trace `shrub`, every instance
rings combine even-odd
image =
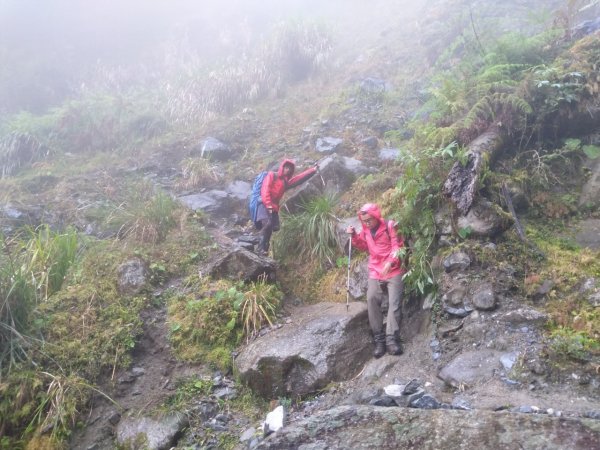
[[[187,158],[182,163],[182,173],[183,179],[179,184],[179,189],[193,189],[207,184],[213,182],[218,181],[219,177],[216,167],[210,164],[210,161],[204,158]]]
[[[274,250],[278,258],[284,259],[299,258],[304,261],[317,261],[318,265],[323,268],[327,265],[335,266],[335,253],[338,246],[338,239],[336,231],[336,223],[337,219],[333,214],[337,201],[336,197],[331,195],[324,195],[315,198],[301,205],[301,210],[300,214],[290,215],[282,212],[282,221],[283,225],[280,232],[274,240]]]
[[[234,303],[234,308],[238,313],[238,323],[240,323],[247,340],[256,334],[263,326],[267,324],[271,325],[280,302],[280,298],[281,294],[275,285],[267,284],[264,277],[260,280],[250,284],[244,292],[243,297],[237,299]]]
[[[40,301],[45,301],[54,293],[60,289],[68,270],[75,259],[78,245],[77,234],[72,228],[62,233],[51,231],[48,226],[43,226],[35,230],[28,230],[29,239],[25,241],[18,238],[9,239],[2,236],[4,250],[0,263],[0,371],[9,370],[16,361],[27,359],[32,339],[28,337],[33,310]]]
[[[164,240],[167,234],[177,223],[177,214],[180,209],[179,204],[167,194],[160,190],[156,191],[147,181],[134,185],[126,201],[116,207],[106,220],[112,226],[119,226],[118,235],[123,238],[130,237],[139,242],[156,243]]]

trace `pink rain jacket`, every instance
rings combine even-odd
[[[404,274],[406,271],[398,257],[398,250],[404,247],[404,242],[401,236],[398,236],[393,226],[388,226],[388,222],[381,217],[381,212],[378,206],[374,204],[366,204],[360,209],[378,220],[379,224],[375,226],[376,228],[375,235],[373,236],[370,229],[361,221],[362,225],[362,230],[352,235],[352,245],[361,250],[369,252],[369,260],[368,264],[369,278],[380,280],[386,280],[400,274]],[[386,275],[382,275],[383,267],[389,260],[392,264],[391,269]]]
[[[284,192],[288,189],[298,186],[309,178],[316,172],[316,168],[312,167],[293,177],[295,167],[295,163],[289,159],[285,159],[280,164],[276,178],[274,172],[268,172],[263,181],[261,189],[261,199],[263,204],[267,209],[271,208],[278,213],[279,209],[279,204]],[[283,174],[283,168],[285,164],[289,164],[293,167],[288,178],[285,178]]]

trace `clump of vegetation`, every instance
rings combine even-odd
[[[281,213],[283,226],[273,241],[274,251],[277,258],[286,261],[315,262],[319,268],[335,266],[335,254],[338,247],[336,228],[337,219],[334,215],[337,199],[329,194],[315,198],[302,205],[300,213],[292,214]]]
[[[178,222],[177,218],[183,214],[181,206],[169,195],[161,190],[156,190],[147,183],[133,183],[127,199],[116,207],[110,215],[106,218],[106,222],[112,227],[120,226],[118,235],[123,238],[132,237],[135,241],[154,244],[164,240],[167,234]]]
[[[269,285],[263,280],[247,285],[220,280],[216,281],[193,279],[186,294],[174,295],[169,301],[168,309],[170,328],[170,338],[176,352],[181,359],[192,361],[204,360],[225,371],[232,368],[231,352],[243,337],[250,338],[266,324],[271,324],[280,302],[281,294],[274,285]]]
[[[275,285],[267,283],[264,277],[258,281],[250,284],[243,297],[234,302],[234,308],[238,313],[238,320],[241,324],[247,341],[258,333],[262,327],[268,324],[272,327],[272,319],[274,318],[280,302],[280,293]]]
[[[219,175],[215,166],[211,164],[209,160],[205,158],[187,158],[182,163],[182,176],[183,178],[179,184],[180,189],[188,190],[204,186],[212,182],[218,181]]]
[[[43,226],[36,230],[29,229],[24,236],[9,238],[2,236],[3,251],[0,257],[0,297],[2,298],[0,306],[0,372],[9,371],[16,362],[30,359],[29,351],[32,329],[32,313],[39,303],[47,301],[51,295],[59,290],[70,267],[75,259],[78,246],[77,233],[71,228],[62,233],[53,231],[47,226]]]

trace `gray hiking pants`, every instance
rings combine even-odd
[[[401,305],[404,283],[401,275],[397,275],[387,280],[368,279],[367,300],[369,324],[374,335],[380,334],[383,330],[383,317],[382,306],[387,296],[388,304],[385,331],[386,335],[398,335],[399,333],[402,312]]]

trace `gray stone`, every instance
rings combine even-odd
[[[243,248],[235,248],[217,255],[215,261],[208,261],[200,267],[199,272],[209,274],[216,278],[227,278],[236,280],[255,281],[264,276],[268,281],[275,281],[276,265],[275,261],[269,258],[259,256]]]
[[[496,306],[496,297],[495,292],[491,283],[483,283],[475,289],[472,297],[472,301],[473,305],[476,309],[483,310],[493,310]]]
[[[371,358],[372,347],[370,330],[368,324],[366,307],[365,303],[351,302],[348,312],[345,304],[331,303],[321,303],[301,308],[296,311],[293,323],[271,332],[255,340],[242,350],[235,360],[235,367],[241,381],[266,398],[276,398],[280,396],[298,396],[312,393],[332,382],[345,380],[356,376],[361,370],[365,362]]]
[[[285,417],[285,411],[283,406],[279,406],[267,414],[266,420],[263,424],[263,432],[265,436],[278,431],[282,428],[284,423]]]
[[[516,362],[518,357],[518,352],[512,352],[510,353],[506,353],[500,356],[500,361],[505,370],[510,371]]]
[[[579,229],[575,237],[576,242],[581,246],[594,250],[600,249],[600,219],[595,219],[591,218],[582,221],[579,225]],[[596,200],[600,199],[600,193],[596,198]]]
[[[320,153],[329,154],[333,153],[341,147],[343,140],[339,138],[329,137],[325,137],[323,138],[317,138],[315,145],[315,150]]]
[[[460,354],[441,370],[438,376],[441,379],[448,385],[455,388],[463,388],[487,381],[493,376],[495,370],[500,368],[499,360],[501,353],[497,351],[485,349],[467,352]]]
[[[219,190],[213,190],[202,193],[186,195],[177,198],[186,207],[194,211],[199,210],[209,213],[222,216],[229,214],[232,208],[229,195],[227,192]]]
[[[116,434],[117,443],[124,448],[142,448],[150,450],[161,450],[170,448],[176,441],[185,427],[188,425],[188,419],[184,414],[176,413],[160,419],[156,419],[147,417],[122,419],[117,427]]]
[[[403,394],[406,395],[414,394],[416,392],[421,388],[421,384],[418,380],[414,379],[413,379],[406,385],[403,391]]]
[[[546,322],[548,318],[547,314],[544,313],[532,308],[528,307],[524,307],[516,310],[510,311],[500,317],[500,319],[506,322],[510,323],[514,325],[525,323],[529,323],[542,324]]]
[[[434,409],[440,409],[441,405],[434,397],[429,394],[426,394],[421,397],[410,403],[410,406],[414,408],[425,409],[429,410]]]
[[[228,184],[225,190],[229,196],[236,199],[245,201],[249,196],[251,192],[252,188],[251,184],[244,181],[238,180]]]
[[[459,216],[457,223],[459,229],[470,229],[469,237],[477,237],[482,238],[493,237],[506,230],[513,224],[512,220],[510,216],[502,212],[500,208],[485,199],[477,198],[472,206],[466,216]]]
[[[398,159],[400,155],[400,150],[396,148],[381,148],[378,154],[379,159],[383,161],[394,161]]]
[[[307,181],[298,187],[286,193],[287,199],[285,203],[285,207],[289,212],[294,213],[300,210],[302,205],[314,198],[322,195],[326,192],[333,195],[341,194],[347,190],[355,180],[357,176],[356,169],[348,167],[344,158],[338,155],[331,155],[319,161],[319,172],[313,176]]]
[[[311,449],[343,449],[352,448],[388,450],[417,448],[428,449],[454,449],[477,447],[479,443],[485,443],[485,448],[491,449],[560,450],[567,448],[575,450],[588,450],[600,442],[600,425],[596,420],[559,418],[545,415],[520,415],[481,410],[472,411],[450,410],[429,410],[406,408],[380,408],[373,406],[347,405],[317,413],[284,428],[258,444],[257,448],[262,450]]]
[[[600,205],[600,158],[597,158],[591,165],[592,174],[584,186],[579,199],[579,205],[582,206],[592,208],[598,208]],[[595,238],[595,242],[598,243],[599,238]],[[595,222],[600,222],[600,220],[596,218]]]
[[[450,255],[443,260],[443,266],[446,272],[451,272],[457,270],[465,270],[470,266],[471,262],[469,255],[463,252],[455,252]]]
[[[472,408],[471,404],[466,400],[462,398],[458,397],[456,397],[452,400],[451,407],[454,409],[463,410],[468,411],[466,410],[471,410]]]
[[[378,142],[377,138],[375,136],[371,136],[361,140],[361,144],[370,149],[373,150],[377,148]]]
[[[451,307],[447,305],[444,305],[444,311],[449,314],[454,316],[461,317],[465,317],[472,313],[474,309],[468,307],[462,308],[457,308]]]
[[[147,264],[141,258],[135,258],[121,264],[117,270],[118,279],[117,280],[118,289],[121,294],[135,295],[141,292],[146,285],[149,273]]]
[[[210,159],[216,161],[225,161],[231,158],[232,154],[231,148],[224,143],[217,139],[212,137],[207,137],[201,144],[201,157]]]
[[[256,430],[254,427],[250,427],[243,432],[240,437],[240,442],[244,443],[250,441],[254,438],[256,434]]]
[[[390,396],[386,395],[382,395],[372,399],[369,402],[370,405],[386,407],[393,407],[397,406],[397,405],[394,399]]]
[[[442,300],[447,304],[453,307],[456,307],[463,304],[464,299],[466,294],[466,287],[462,285],[459,285],[454,287],[448,291],[443,295]]]
[[[366,77],[360,81],[359,87],[362,92],[366,94],[379,94],[384,92],[390,89],[390,87],[386,80],[373,77]]]

